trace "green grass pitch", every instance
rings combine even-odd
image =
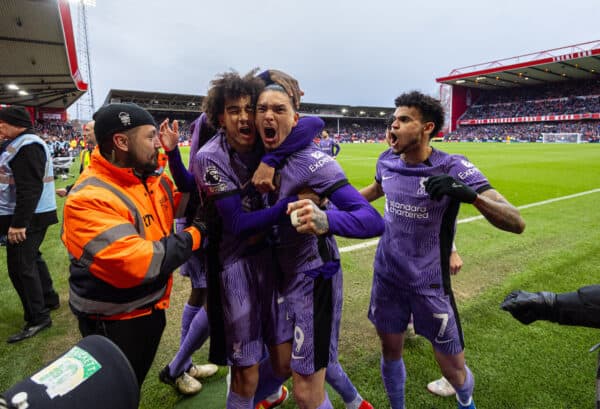
[[[476,378],[475,401],[480,408],[577,408],[594,407],[596,356],[587,350],[600,340],[600,333],[593,329],[566,327],[540,322],[525,327],[498,308],[505,294],[514,289],[570,291],[587,284],[600,283],[600,191],[569,199],[523,209],[522,214],[527,223],[526,231],[519,236],[497,230],[484,220],[458,224],[456,243],[464,262],[464,268],[453,281],[466,341],[466,359]],[[464,154],[484,172],[494,187],[517,207],[600,188],[600,145],[574,145],[439,143],[434,147],[450,152]],[[68,307],[68,257],[59,239],[60,224],[49,229],[42,249],[62,298],[62,307],[53,313],[54,327],[29,340],[10,345],[3,341],[22,326],[22,308],[6,272],[5,249],[0,250],[0,291],[3,307],[0,311],[0,392],[25,377],[29,376],[72,346],[79,338],[76,322]],[[379,374],[379,343],[372,326],[366,317],[371,281],[374,246],[343,254],[345,301],[340,343],[340,361],[361,394],[377,408],[389,407]],[[142,390],[141,408],[224,408],[226,367],[205,382],[203,392],[191,398],[179,397],[172,388],[158,382],[158,371],[171,359],[179,344],[180,313],[189,293],[189,283],[176,274],[167,327],[155,361]],[[441,398],[430,395],[425,388],[426,383],[440,376],[429,345],[423,338],[406,344],[405,359],[407,370],[406,401],[409,408],[455,408],[454,398]],[[373,181],[376,158],[386,147],[381,144],[345,144],[338,159],[353,184],[359,189]],[[479,214],[472,206],[463,206],[458,219]],[[345,408],[340,398],[330,389],[329,394],[336,408]],[[195,354],[195,361],[202,362],[206,356],[206,346]],[[340,247],[357,243],[353,240],[338,239]],[[73,178],[67,181],[57,181],[57,187],[73,182]],[[382,212],[383,200],[373,204]],[[284,407],[292,409],[296,405],[290,400]],[[65,199],[57,199],[60,211]],[[79,165],[74,164],[72,174],[76,175]]]

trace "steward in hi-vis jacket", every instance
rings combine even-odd
[[[178,233],[174,233],[174,220],[181,198],[168,176],[163,173],[166,160],[159,152],[160,143],[155,122],[149,112],[134,104],[111,104],[102,108],[94,115],[96,136],[98,143],[92,154],[90,163],[71,190],[64,207],[64,221],[62,239],[71,257],[70,276],[70,307],[78,318],[81,335],[99,334],[108,337],[120,347],[128,358],[137,376],[140,387],[151,365],[166,323],[164,310],[168,307],[172,281],[172,272],[199,249],[206,233],[202,223],[197,223]]]

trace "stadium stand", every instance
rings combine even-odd
[[[450,76],[436,79],[441,85],[442,100],[447,104],[449,115],[449,132],[444,139],[451,141],[502,141],[543,142],[543,134],[570,133],[580,134],[580,138],[552,138],[558,142],[576,141],[585,142],[599,142],[600,133],[600,41],[594,41],[461,68],[453,70]]]
[[[388,107],[374,107],[308,103],[302,102],[299,111],[300,115],[317,115],[325,121],[326,127],[337,141],[342,143],[383,142],[385,133],[385,118],[392,114],[395,109]],[[159,122],[167,118],[180,121],[181,143],[185,144],[190,139],[189,124],[199,116],[204,96],[194,95],[126,90],[110,90],[105,99],[104,104],[126,102],[136,103],[149,111]]]
[[[66,109],[88,90],[88,85],[82,81],[79,70],[72,23],[68,0],[61,0],[54,2],[26,2],[10,0],[1,2],[0,9],[0,89],[0,104],[28,106],[35,119],[59,119],[66,121]]]
[[[88,84],[82,81],[79,71],[69,0],[60,0],[45,2],[26,2],[15,0],[10,0],[0,3],[0,94],[0,106],[15,105],[24,105],[34,120],[34,126],[38,134],[47,142],[54,157],[64,157],[76,154],[80,145],[81,129],[79,122],[69,122],[66,109],[78,100],[88,89]]]

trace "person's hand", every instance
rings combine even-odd
[[[160,124],[159,131],[159,137],[162,147],[168,152],[174,150],[177,146],[179,139],[179,129],[177,120],[173,121],[172,128],[169,123],[169,118],[167,118]]]
[[[457,251],[452,251],[450,257],[450,274],[452,275],[456,275],[461,269],[463,265],[463,262]]]
[[[319,208],[313,201],[306,199],[297,201],[288,204],[287,214],[291,217],[294,226],[299,233],[312,234],[320,235],[325,234],[329,231],[329,225],[326,213]]]
[[[26,227],[20,228],[9,227],[7,235],[8,242],[12,244],[18,244],[26,240]]]
[[[542,292],[532,293],[520,290],[509,293],[501,305],[501,309],[510,312],[513,317],[524,324],[529,324],[537,320],[545,320],[556,321],[555,314],[556,294],[551,292]]]
[[[276,189],[274,182],[275,169],[268,165],[261,161],[253,176],[251,182],[260,193],[267,193]]]
[[[65,188],[60,188],[55,190],[56,194],[60,197],[66,197],[68,193],[67,189]]]
[[[283,72],[278,70],[274,70],[270,69],[268,71],[270,79],[274,82],[283,87],[288,94],[292,99],[293,102],[296,109],[300,109],[300,102],[301,98],[305,93],[301,90],[297,80],[289,75]]]
[[[207,247],[207,240],[209,232],[208,224],[207,222],[208,218],[205,206],[200,205],[197,209],[191,224],[194,227],[200,231],[201,237],[200,249],[203,249]]]
[[[448,196],[465,203],[473,203],[477,197],[477,193],[470,187],[462,182],[459,181],[447,174],[440,175],[429,177],[425,183],[425,188],[431,199],[440,201],[444,195]]]

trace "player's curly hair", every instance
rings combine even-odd
[[[206,113],[209,123],[216,129],[220,129],[219,115],[224,114],[226,100],[234,99],[238,99],[245,96],[250,96],[252,106],[254,106],[259,95],[265,86],[264,81],[255,75],[259,68],[255,68],[242,77],[234,70],[220,74],[217,78],[211,81],[207,95],[204,99],[202,109]]]
[[[444,110],[439,100],[423,94],[417,91],[410,91],[412,92],[402,94],[395,99],[395,106],[398,107],[402,106],[413,107],[419,110],[424,122],[433,122],[435,126],[430,135],[430,139],[434,137],[440,131],[444,124]]]

